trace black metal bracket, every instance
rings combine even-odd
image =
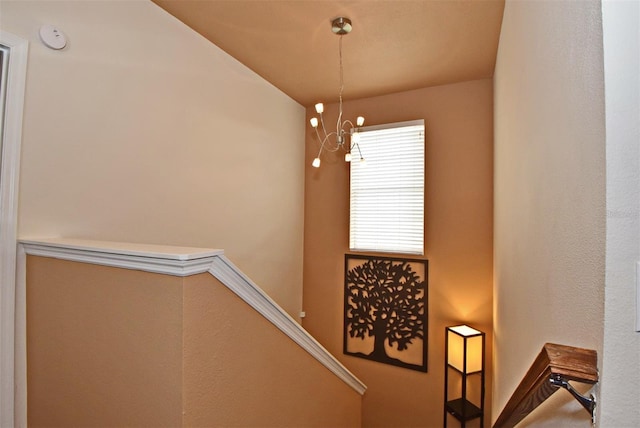
[[[563,375],[555,374],[550,377],[550,383],[557,387],[561,387],[565,389],[588,411],[591,416],[592,425],[595,425],[596,407],[596,398],[594,394],[590,394],[590,397],[586,397],[582,395],[572,387],[568,380],[563,377]]]

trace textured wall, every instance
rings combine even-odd
[[[602,356],[605,261],[605,152],[601,15],[599,2],[556,2],[510,1],[506,3],[494,81],[495,159],[495,206],[494,371],[494,419],[498,415],[546,341],[597,350]],[[538,426],[585,426],[590,417],[569,394],[557,394],[523,423]]]
[[[115,426],[288,427],[357,427],[361,425],[361,395],[344,382],[208,273],[183,278],[158,274],[29,256],[27,262],[28,426]]]
[[[606,117],[607,159],[607,229],[604,346],[598,413],[601,427],[635,427],[640,419],[640,397],[637,387],[640,383],[640,333],[634,331],[635,315],[637,309],[636,296],[634,290],[636,279],[636,264],[640,259],[640,65],[640,4],[636,2],[604,1],[603,6],[603,16]]]
[[[23,133],[19,221],[19,236],[56,236],[214,248],[224,248],[228,256],[295,317],[301,306],[302,278],[304,108],[149,1],[21,1],[1,3],[0,28],[30,41]],[[38,30],[42,24],[56,24],[68,38],[68,46],[60,52],[48,49],[38,40]]]
[[[359,427],[361,423],[361,396],[234,294],[209,274],[186,278],[184,290],[184,378],[185,426],[231,427]]]
[[[180,426],[182,422],[182,278],[29,256],[27,264],[27,407],[28,426]]]
[[[317,146],[310,128],[307,133],[307,161],[305,203],[304,309],[307,315],[302,324],[368,386],[363,405],[363,426],[397,427],[442,426],[444,385],[444,327],[462,322],[468,323],[487,333],[487,360],[491,362],[492,304],[492,202],[493,198],[492,103],[492,80],[480,80],[451,85],[446,85],[380,97],[345,102],[345,114],[348,119],[362,114],[371,125],[425,118],[426,165],[425,186],[425,258],[429,260],[428,374],[342,355],[344,264],[344,254],[348,251],[349,187],[348,169],[341,154],[323,159],[321,169],[311,168],[311,161],[317,154]],[[326,117],[335,117],[336,105],[326,106]],[[487,391],[491,391],[489,366]],[[488,393],[486,405],[489,410],[491,401]],[[309,108],[308,116],[315,113]]]

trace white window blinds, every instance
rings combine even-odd
[[[406,122],[361,128],[359,135],[359,147],[366,162],[359,162],[357,148],[353,149],[354,158],[351,163],[350,174],[350,250],[355,251],[375,251],[399,253],[424,254],[424,120]]]

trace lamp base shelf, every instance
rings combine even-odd
[[[446,408],[447,412],[454,416],[454,417],[460,421],[467,421],[479,417],[483,417],[483,411],[478,407],[472,403],[462,398],[457,399],[446,402]]]

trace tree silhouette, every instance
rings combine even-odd
[[[416,338],[424,339],[424,327],[426,323],[425,310],[425,284],[407,261],[386,259],[375,259],[371,258],[349,270],[346,275],[345,322],[348,326],[348,333],[351,338],[364,338],[374,336],[373,351],[366,357],[380,361],[395,364],[399,361],[388,357],[385,348],[386,341],[391,346],[395,345],[398,351],[404,351]]]

